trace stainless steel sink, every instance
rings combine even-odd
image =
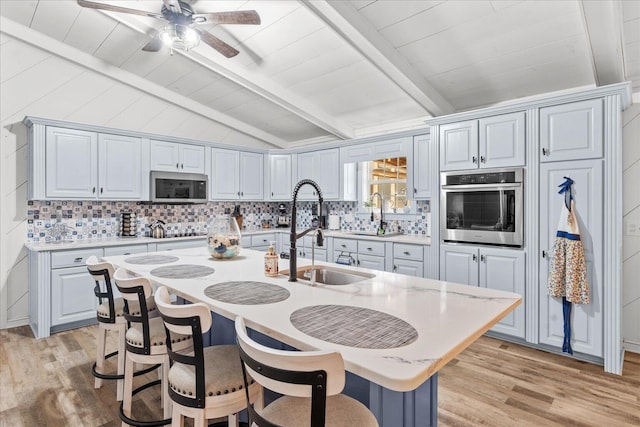
[[[312,276],[312,271],[315,270],[315,283],[329,285],[345,285],[355,283],[375,277],[374,274],[350,271],[333,267],[323,266],[306,266],[297,268],[296,278],[307,282],[311,282]],[[282,270],[280,273],[284,275],[289,275],[289,270]]]
[[[373,231],[358,231],[354,232],[349,232],[345,234],[349,234],[359,236],[377,237],[382,238],[402,235],[405,233],[399,232],[391,232],[380,235],[376,233],[378,232]]]

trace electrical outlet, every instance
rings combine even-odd
[[[354,219],[353,214],[347,213],[349,214],[345,214],[344,218],[345,222],[346,222],[350,223],[354,221]]]
[[[640,236],[640,223],[635,222],[633,221],[627,220],[626,222],[625,220],[626,226],[625,233],[623,234],[630,236]]]
[[[247,220],[250,221],[250,222],[255,220],[255,215],[253,213],[249,213],[247,216]]]

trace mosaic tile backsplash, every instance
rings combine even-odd
[[[99,239],[119,236],[121,212],[133,212],[136,217],[136,237],[149,236],[148,226],[154,219],[165,221],[165,229],[168,236],[177,235],[202,235],[207,233],[208,223],[217,216],[232,212],[235,206],[240,205],[240,212],[243,216],[243,230],[250,231],[260,229],[267,224],[274,228],[278,214],[278,202],[210,202],[206,204],[177,205],[151,204],[142,202],[102,201],[29,201],[27,206],[28,232],[28,242],[42,242]],[[375,230],[379,217],[372,222],[368,215],[357,215],[357,202],[325,202],[323,206],[323,214],[339,214],[341,230],[364,231]],[[429,210],[429,201],[416,201],[416,214],[409,220],[389,220],[388,231],[399,231],[409,234],[425,235],[427,229],[426,214]],[[305,228],[310,226],[312,218],[312,208],[316,204],[311,202],[299,202],[297,210],[297,228]]]

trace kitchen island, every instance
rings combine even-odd
[[[301,350],[337,350],[343,355],[348,376],[345,392],[360,400],[371,409],[383,426],[429,426],[437,423],[437,371],[522,302],[521,295],[390,273],[349,267],[343,269],[371,276],[350,285],[311,285],[305,281],[289,282],[287,276],[267,277],[263,274],[263,252],[244,249],[239,257],[227,260],[213,260],[205,247],[134,256],[130,255],[105,257],[109,261],[133,273],[150,278],[156,285],[164,285],[184,300],[208,304],[215,316],[230,319],[240,316],[245,317],[248,327],[270,339]],[[214,321],[211,333],[228,335],[228,325]],[[311,260],[298,259],[299,268],[309,265]],[[288,260],[280,260],[280,270],[288,269]]]

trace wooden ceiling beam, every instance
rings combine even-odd
[[[309,0],[299,0],[318,16],[332,29],[361,53],[374,65],[386,75],[399,87],[427,111],[432,116],[438,116],[452,113],[456,111],[441,94],[425,80],[423,76],[364,18],[358,12],[349,2],[343,1]]]

